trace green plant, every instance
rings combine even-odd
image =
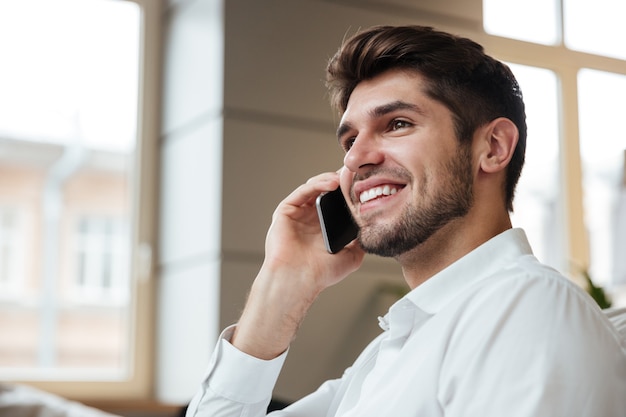
[[[606,293],[603,288],[595,285],[587,269],[583,269],[581,272],[582,276],[585,278],[587,286],[586,290],[590,295],[597,303],[603,309],[611,307],[612,303],[609,296]]]

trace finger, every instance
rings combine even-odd
[[[323,173],[311,178],[304,184],[295,189],[284,201],[287,204],[298,206],[309,204],[317,198],[321,193],[335,190],[339,185],[339,179],[337,173]]]
[[[314,176],[308,179],[305,183],[306,184],[313,184],[326,181],[332,181],[338,179],[338,173],[336,172],[325,172]]]

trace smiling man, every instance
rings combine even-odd
[[[337,173],[324,173],[308,180],[278,205],[267,237],[265,260],[255,280],[239,323],[225,330],[215,350],[207,378],[189,408],[188,416],[263,416],[289,346],[305,314],[320,293],[360,267],[365,252],[393,258],[400,264],[410,292],[391,307],[381,324],[384,331],[362,353],[340,379],[326,382],[317,391],[273,415],[313,417],[450,416],[555,416],[624,417],[626,413],[626,344],[592,299],[563,276],[535,260],[522,229],[513,229],[510,220],[515,187],[523,165],[526,136],[524,106],[517,82],[507,67],[485,54],[480,44],[426,27],[373,27],[348,39],[329,63],[327,77],[333,104],[341,116],[337,137],[345,152],[344,167]],[[359,237],[334,256],[325,250],[314,203],[319,194],[333,190],[340,186],[360,230]]]

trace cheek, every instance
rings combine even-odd
[[[429,168],[424,168],[414,173],[414,178],[416,178],[414,184],[414,190],[413,190],[416,195],[417,204],[421,203],[428,198],[431,192],[433,185],[433,179],[439,175],[432,173]]]

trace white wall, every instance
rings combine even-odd
[[[164,115],[162,146],[161,224],[158,394],[162,400],[187,401],[195,391],[220,328],[237,320],[247,291],[262,261],[264,237],[276,204],[295,187],[321,171],[334,170],[341,166],[342,156],[335,138],[335,119],[329,107],[323,82],[325,65],[347,33],[376,24],[426,24],[463,34],[480,34],[481,0],[444,0],[346,1],[300,0],[225,0],[222,7],[221,0],[174,0],[164,19],[168,23],[165,40]],[[365,344],[378,332],[377,318],[394,299],[375,290],[383,282],[403,282],[397,265],[387,260],[369,257],[359,272],[321,296],[304,323],[291,351],[274,395],[292,401],[315,389],[323,380],[339,376]]]
[[[160,237],[158,290],[157,362],[156,395],[161,401],[186,403],[197,388],[218,334],[220,260],[223,118],[223,25],[221,1],[207,1],[176,1],[167,7],[164,16],[163,109],[161,137]]]

